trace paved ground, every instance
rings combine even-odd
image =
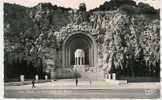
[[[36,84],[36,88],[32,89],[31,85],[12,86],[5,86],[4,95],[5,97],[10,98],[159,98],[160,96],[160,83],[129,83],[125,85],[120,85],[110,84],[102,81],[94,82],[93,81],[91,85],[88,81],[80,81],[77,87],[75,84],[74,80],[70,80],[66,81],[62,80],[63,81],[58,81],[42,83]]]

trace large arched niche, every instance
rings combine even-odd
[[[96,67],[97,63],[97,52],[96,45],[95,41],[92,36],[87,33],[83,32],[76,32],[71,34],[67,37],[66,37],[63,43],[62,48],[62,66],[68,68],[72,67],[74,64],[74,54],[76,49],[83,49],[85,51],[86,59],[85,58],[86,62],[85,60],[86,65],[89,65],[91,67]]]

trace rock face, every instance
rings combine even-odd
[[[82,3],[79,10],[74,10],[69,8],[65,8],[54,6],[50,4],[40,4],[32,8],[26,8],[18,5],[10,4],[4,4],[4,24],[5,58],[4,56],[5,64],[5,78],[13,78],[8,74],[12,74],[16,73],[15,77],[20,74],[25,74],[26,76],[30,76],[28,74],[32,73],[31,78],[35,73],[42,75],[47,74],[51,75],[51,78],[55,78],[56,74],[63,78],[68,77],[66,78],[73,77],[74,74],[71,66],[63,67],[64,58],[63,54],[65,41],[69,39],[66,39],[75,33],[82,32],[86,35],[92,38],[96,46],[95,51],[96,56],[93,61],[94,65],[87,69],[87,70],[91,72],[96,73],[103,71],[103,73],[117,73],[117,76],[155,76],[159,77],[160,67],[160,20],[159,15],[156,10],[148,7],[145,8],[151,9],[146,14],[145,9],[142,13],[136,12],[134,7],[140,8],[141,7],[131,2],[131,4],[127,3],[120,5],[116,5],[112,2],[106,3],[98,8],[92,10],[86,13],[86,7]],[[133,13],[131,13],[127,10],[128,6],[132,8]],[[20,72],[13,70],[17,68],[21,68],[21,70],[25,70]],[[30,70],[34,70],[34,72],[30,72]],[[111,6],[114,8],[110,10]],[[109,6],[103,6],[108,4]],[[127,6],[121,6],[123,5],[129,5]],[[104,7],[110,7],[110,8],[106,8]],[[64,73],[65,75],[60,74]],[[29,70],[29,66],[31,67]],[[28,73],[26,71],[28,69]]]

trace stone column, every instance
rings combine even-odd
[[[76,65],[78,65],[78,57],[76,57]]]
[[[78,65],[80,65],[80,57],[78,57]]]
[[[80,57],[80,65],[82,65],[82,57]]]
[[[24,75],[20,75],[20,82],[24,82]]]
[[[83,63],[85,66],[85,57],[83,57]]]
[[[116,73],[113,73],[112,75],[112,79],[115,80],[116,80]]]
[[[76,58],[75,56],[75,61],[74,65],[76,65]]]

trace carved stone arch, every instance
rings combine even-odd
[[[74,62],[73,64],[73,58],[74,60],[73,56],[74,56],[75,49],[83,49],[85,52],[87,59],[86,64],[87,64],[91,67],[96,67],[97,63],[97,50],[96,43],[93,37],[87,32],[74,32],[70,34],[68,34],[70,35],[66,37],[63,43],[62,48],[62,66],[65,67],[69,67],[73,66]]]

